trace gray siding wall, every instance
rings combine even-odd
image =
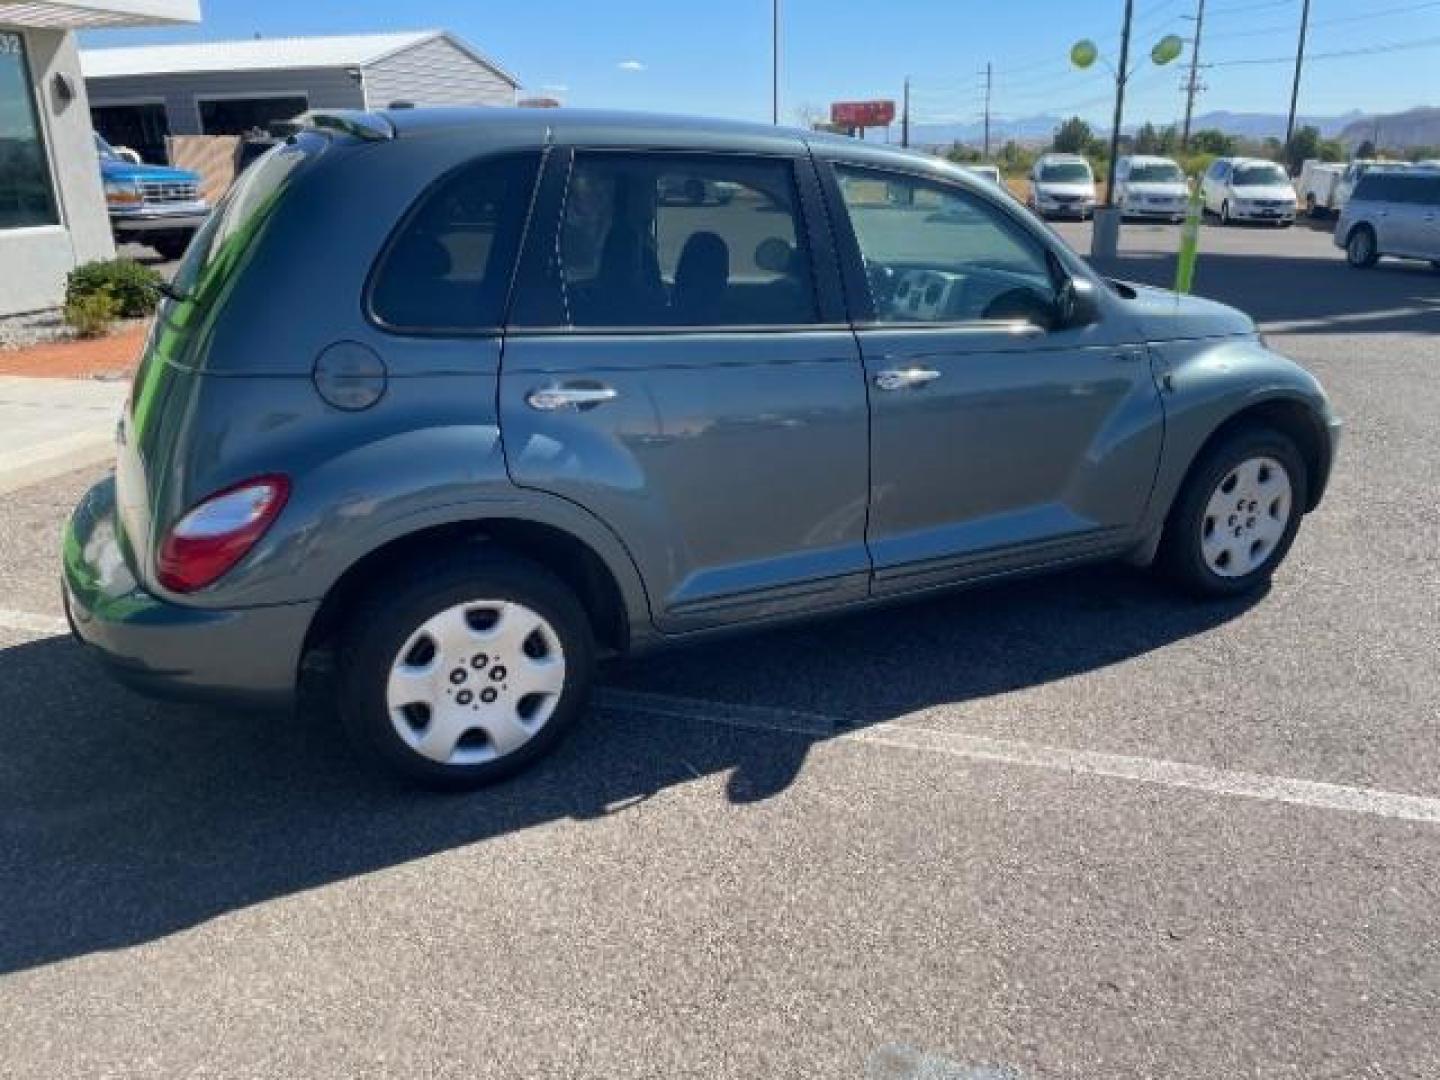
[[[514,105],[515,86],[493,69],[479,62],[444,38],[434,38],[401,51],[366,68],[364,73],[366,94],[370,108],[383,108],[395,101],[407,101],[419,106],[464,105]]]
[[[337,67],[248,72],[219,72],[89,78],[86,82],[90,105],[132,104],[144,101],[164,101],[170,135],[202,135],[197,100],[208,97],[225,97],[305,95],[311,108],[363,108],[363,95],[361,85]]]

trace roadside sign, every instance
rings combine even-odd
[[[894,100],[872,100],[870,101],[836,102],[830,106],[830,114],[832,123],[846,128],[886,127],[894,121],[896,114],[896,106]]]

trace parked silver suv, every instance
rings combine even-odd
[[[1370,170],[1360,179],[1343,210],[1334,234],[1335,245],[1345,249],[1348,263],[1355,268],[1370,268],[1383,256],[1427,260],[1440,270],[1440,171],[1417,168],[1403,171]]]
[[[1324,491],[1339,428],[1317,381],[1263,344],[1247,316],[1216,303],[1104,280],[1004,192],[950,164],[857,141],[771,127],[572,111],[476,109],[318,115],[247,170],[194,242],[157,317],[120,425],[117,473],[84,496],[63,542],[66,605],[76,631],[124,680],[153,692],[288,705],[301,670],[329,670],[345,724],[361,746],[408,777],[435,785],[470,785],[507,774],[545,752],[581,714],[596,659],[1093,560],[1158,561],[1194,594],[1224,597],[1263,587]],[[728,199],[670,199],[692,179]]]

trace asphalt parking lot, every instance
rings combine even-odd
[[[1348,427],[1326,504],[1308,520],[1268,596],[1197,607],[1129,569],[1091,569],[662,656],[609,669],[597,710],[551,760],[506,786],[455,798],[403,792],[361,770],[340,741],[321,701],[303,717],[265,717],[151,703],[110,685],[63,633],[55,579],[58,529],[96,467],[0,498],[0,1076],[1010,1077],[1432,1077],[1440,1075],[1440,430],[1440,272],[1398,263],[1352,272],[1322,230],[1204,229],[1196,289],[1254,313],[1272,345],[1302,361],[1326,383]],[[1116,274],[1162,284],[1172,277],[1175,227],[1127,226]],[[1057,227],[1084,251],[1089,226]]]

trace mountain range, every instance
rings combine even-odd
[[[1427,140],[1399,141],[1408,135],[1416,122],[1401,120],[1416,114],[1428,114],[1423,122],[1440,125],[1440,109],[1414,109],[1405,113],[1374,116],[1357,109],[1335,116],[1298,116],[1297,126],[1314,125],[1324,137],[1338,137],[1357,143],[1372,134],[1363,128],[1379,123],[1384,145],[1400,148],[1427,142]],[[1283,139],[1286,123],[1285,114],[1213,111],[1194,115],[1191,130],[1218,129],[1232,135],[1258,139],[1272,136]],[[1049,139],[1066,117],[1055,115],[1042,114],[1017,118],[991,118],[991,146],[1013,139],[1023,143]],[[947,144],[956,141],[975,143],[984,138],[984,124],[978,121],[958,124],[933,124],[917,123],[912,126],[911,141],[919,145]],[[1128,123],[1123,130],[1132,133],[1139,124]],[[1428,141],[1440,144],[1440,137]]]

